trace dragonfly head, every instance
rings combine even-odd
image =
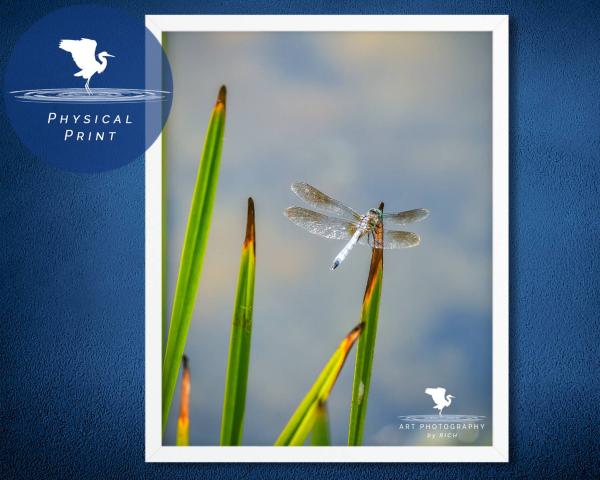
[[[369,215],[378,219],[381,219],[383,214],[381,210],[379,209],[374,208],[369,210]]]
[[[382,211],[379,209],[370,209],[368,212],[368,220],[370,228],[374,228],[376,225],[382,221]]]

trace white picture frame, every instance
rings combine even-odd
[[[161,377],[155,373],[162,369],[162,294],[162,237],[161,233],[162,211],[162,140],[160,136],[146,152],[145,173],[145,454],[146,462],[509,462],[509,343],[509,190],[508,135],[509,110],[508,34],[509,20],[508,15],[406,15],[343,16],[322,15],[146,15],[146,26],[159,41],[165,32],[227,32],[231,31],[258,32],[325,31],[329,32],[366,31],[411,31],[484,31],[493,33],[493,61],[493,296],[493,439],[492,446],[429,446],[325,447],[193,446],[185,447],[163,446],[161,428]]]

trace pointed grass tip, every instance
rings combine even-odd
[[[218,95],[217,101],[217,105],[222,104],[224,107],[226,103],[227,90],[225,85],[221,85]]]
[[[350,331],[346,336],[343,342],[344,347],[343,347],[346,356],[360,335],[365,325],[365,322],[361,322]]]
[[[361,322],[356,326],[348,333],[347,338],[350,344],[351,346],[361,333],[365,325],[365,322]]]
[[[247,221],[246,228],[246,233],[244,241],[244,248],[251,242],[255,251],[255,215],[254,202],[251,196],[248,199]]]

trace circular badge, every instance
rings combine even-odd
[[[76,172],[100,172],[120,167],[141,156],[159,135],[170,111],[173,93],[171,70],[161,45],[142,23],[117,9],[98,6],[76,6],[57,10],[34,24],[20,39],[13,51],[7,65],[4,81],[4,93],[5,105],[12,125],[23,142],[33,153],[59,168]]]

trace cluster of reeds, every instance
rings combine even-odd
[[[226,88],[222,86],[210,117],[190,209],[175,291],[163,364],[162,379],[162,418],[163,432],[166,426],[180,368],[183,364],[179,418],[177,428],[177,445],[189,445],[189,409],[191,380],[189,362],[184,352],[199,285],[218,180],[226,118]],[[358,341],[349,423],[348,445],[360,445],[362,442],[375,346],[383,270],[383,249],[373,248],[370,270],[363,301],[360,323],[345,336],[328,361],[276,440],[276,446],[297,446],[305,444],[310,435],[313,446],[330,446],[330,430],[327,406],[328,399],[352,346]],[[220,442],[224,446],[242,445],[242,440],[252,332],[256,252],[256,234],[254,201],[248,198],[247,218],[231,327],[230,342],[223,403]],[[375,232],[376,244],[383,244],[383,229],[380,225]]]

